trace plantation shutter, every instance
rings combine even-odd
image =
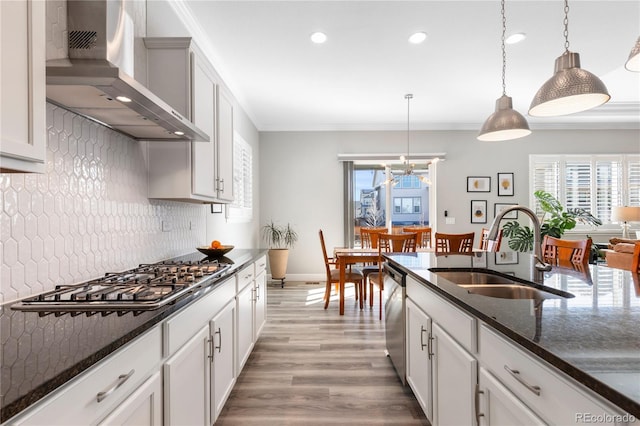
[[[628,178],[627,177],[628,187],[627,192],[628,196],[626,201],[626,205],[633,206],[640,206],[640,156],[633,156],[636,158],[631,158],[628,162],[627,172]]]
[[[623,185],[623,180],[622,165],[621,161],[596,161],[596,184],[595,188],[596,192],[595,199],[596,203],[594,215],[605,223],[611,222],[611,214],[612,206],[622,205]]]
[[[532,198],[535,191],[542,190],[548,192],[558,199],[560,191],[559,180],[560,168],[560,160],[549,160],[541,159],[539,160],[534,160],[531,165],[532,173]],[[540,208],[539,203],[536,202],[535,207],[535,212],[539,217],[544,213]]]
[[[227,207],[227,220],[232,221],[249,221],[252,217],[252,208],[253,204],[252,195],[252,149],[249,144],[236,134],[234,135],[233,154],[234,167],[233,174],[234,178],[233,187],[234,202]]]

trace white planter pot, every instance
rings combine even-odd
[[[270,249],[268,252],[271,275],[272,279],[278,279],[282,280],[285,278],[287,266],[289,249],[284,248],[282,249]]]

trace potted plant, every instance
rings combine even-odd
[[[561,203],[551,194],[542,190],[533,192],[544,213],[540,221],[541,225],[541,233],[542,237],[548,235],[557,238],[561,238],[566,231],[574,228],[578,222],[597,226],[602,225],[602,221],[584,209],[580,208],[570,209],[565,210]],[[521,225],[516,221],[509,221],[503,227],[503,236],[509,238],[508,246],[513,250],[521,252],[533,250],[534,233],[530,227]]]
[[[262,237],[269,247],[268,255],[272,279],[280,279],[283,284],[286,273],[288,258],[289,248],[293,248],[298,239],[298,235],[288,222],[286,226],[281,226],[271,221],[262,227]]]

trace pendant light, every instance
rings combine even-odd
[[[636,72],[640,72],[640,37],[639,37],[629,55],[629,57],[625,65],[625,68],[630,71]]]
[[[502,86],[503,92],[501,97],[496,101],[495,112],[489,116],[483,125],[477,137],[478,140],[485,141],[499,141],[517,139],[529,135],[531,131],[525,118],[512,108],[512,98],[506,95],[506,85],[505,81],[506,67],[506,57],[505,40],[506,28],[505,5],[505,0],[501,0],[502,29],[501,45],[502,53]]]
[[[555,60],[555,74],[539,89],[530,105],[529,114],[535,116],[545,117],[566,115],[583,111],[602,105],[609,100],[610,96],[604,83],[595,75],[580,68],[580,62],[579,53],[569,52],[568,29],[568,15],[569,9],[568,0],[565,0],[564,14],[565,12],[564,24],[565,52]]]
[[[414,96],[411,94],[407,94],[404,96],[407,101],[407,151],[406,155],[401,155],[399,159],[403,162],[404,169],[399,176],[394,176],[390,181],[386,180],[383,184],[390,184],[396,186],[399,182],[400,176],[407,176],[414,175],[415,164],[412,164],[410,158],[410,101]],[[416,177],[422,182],[428,185],[432,182],[427,178],[421,174],[415,174]]]

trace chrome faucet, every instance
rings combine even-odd
[[[533,245],[535,262],[534,265],[534,274],[533,281],[540,283],[543,281],[543,271],[549,271],[552,269],[552,265],[545,263],[543,259],[542,250],[541,223],[535,213],[527,207],[518,205],[513,205],[503,210],[496,216],[491,225],[487,238],[490,249],[496,241],[498,235],[500,222],[507,213],[514,211],[520,211],[526,214],[530,218],[533,223],[534,239]]]

